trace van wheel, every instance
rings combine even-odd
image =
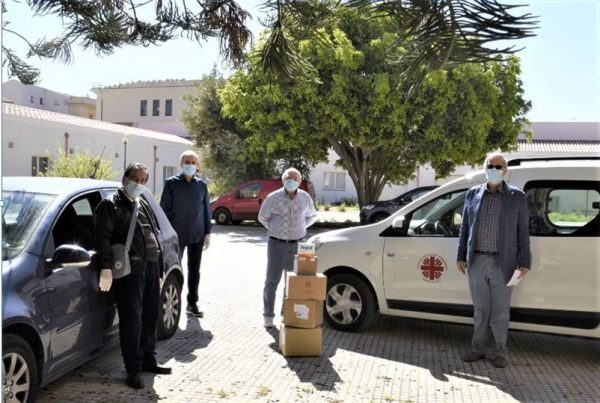
[[[328,279],[327,292],[325,304],[325,318],[328,324],[335,329],[346,331],[358,331],[367,327],[375,317],[376,311],[376,303],[374,295],[366,283],[362,279],[355,275],[349,274],[338,274]]]
[[[160,340],[168,339],[174,335],[177,329],[180,318],[182,306],[181,285],[175,275],[171,274],[166,279],[161,290],[160,297],[160,303],[159,318],[157,326],[157,338]]]
[[[27,402],[34,401],[37,388],[37,365],[33,351],[27,342],[21,337],[11,334],[3,334],[2,339],[2,401],[7,402]]]
[[[229,212],[225,209],[221,208],[216,211],[214,217],[217,224],[222,225],[227,225],[231,223],[231,216]]]
[[[373,223],[381,221],[389,217],[389,214],[385,213],[379,213],[374,215],[373,215],[370,220],[370,223]]]

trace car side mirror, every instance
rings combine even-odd
[[[88,266],[91,261],[91,254],[85,249],[76,245],[64,244],[66,245],[60,245],[55,251],[51,259],[46,259],[46,262],[49,268],[54,269],[62,267],[65,268],[79,268]]]
[[[403,216],[398,216],[394,218],[392,223],[392,227],[395,231],[399,231],[403,230],[404,225],[404,221],[405,217]]]

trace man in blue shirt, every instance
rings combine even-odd
[[[160,204],[174,229],[178,234],[181,257],[186,247],[188,259],[187,263],[188,277],[187,312],[190,316],[203,317],[203,312],[197,308],[202,251],[208,248],[210,243],[211,215],[209,197],[206,183],[196,175],[199,165],[198,155],[192,150],[183,152],[179,160],[183,171],[179,175],[168,178],[163,189]]]

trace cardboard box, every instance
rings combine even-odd
[[[327,284],[327,280],[326,276],[322,274],[310,275],[299,275],[293,272],[287,272],[286,279],[286,297],[290,299],[317,300],[325,300]]]
[[[298,245],[297,254],[303,256],[314,256],[315,254],[315,244],[313,243],[298,243]]]
[[[324,301],[320,300],[309,300],[285,299],[284,302],[283,324],[290,327],[305,328],[315,328],[321,326],[323,322],[323,311]]]
[[[317,272],[317,263],[318,261],[317,256],[296,255],[294,262],[294,272],[300,275],[315,275]]]
[[[288,327],[280,325],[279,342],[280,352],[285,356],[320,356],[322,347],[322,330],[320,327],[312,329],[304,329]]]

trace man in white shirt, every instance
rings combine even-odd
[[[264,305],[263,314],[265,328],[274,328],[273,320],[276,291],[284,270],[289,271],[293,269],[293,260],[297,250],[297,243],[306,236],[306,229],[316,221],[317,215],[312,198],[308,193],[299,188],[301,180],[301,174],[296,168],[289,168],[282,174],[283,187],[269,194],[265,199],[259,211],[258,220],[266,227],[269,237],[267,251],[268,256],[266,278],[263,293],[263,301]]]

